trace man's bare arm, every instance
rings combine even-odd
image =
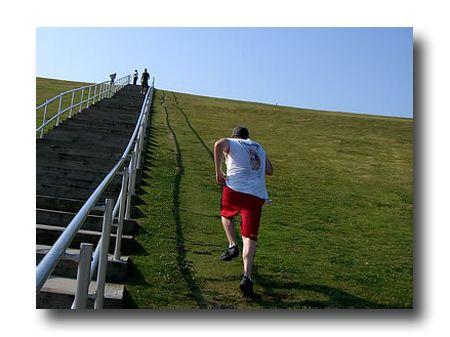
[[[271,162],[267,156],[266,155],[266,160],[265,171],[266,175],[270,175],[269,176],[273,175],[273,167]]]
[[[229,147],[229,142],[226,138],[222,138],[215,142],[214,147],[214,159],[216,178],[216,182],[221,185],[225,185],[225,174],[222,172],[221,167],[223,155],[223,153],[228,153],[229,151],[230,145]]]

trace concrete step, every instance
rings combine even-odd
[[[60,186],[71,187],[88,190],[92,193],[99,185],[104,178],[104,177],[99,175],[94,179],[76,179],[71,177],[65,176],[60,176],[57,174],[38,174],[36,177],[39,182],[36,184],[37,188],[48,186]],[[121,185],[121,177],[115,176],[106,190],[110,192],[116,192],[120,191]]]
[[[69,186],[73,186],[88,189],[94,191],[97,186],[99,185],[102,180],[102,176],[98,176],[94,179],[88,179],[90,180],[82,179],[78,179],[72,178],[65,176],[59,176],[55,174],[40,174],[42,173],[36,175],[36,178],[40,185],[44,184],[48,185]],[[117,187],[117,183],[114,183],[113,186]]]
[[[137,111],[137,113],[139,113],[142,106],[142,101],[138,102],[130,98],[126,99],[118,99],[99,102],[100,104],[97,105],[96,108],[114,111],[121,110],[133,112],[131,111]]]
[[[67,278],[55,276],[51,276],[45,283],[40,292],[37,293],[36,298],[36,308],[41,309],[70,309],[73,302],[76,286],[76,279]],[[104,297],[104,309],[119,309],[123,308],[124,285],[110,283],[106,283]],[[96,285],[96,281],[91,281],[89,288],[89,292],[90,298],[88,302],[88,308],[93,308]]]
[[[111,130],[115,131],[120,132],[120,131],[129,133],[133,131],[136,121],[132,123],[127,124],[115,122],[109,123],[107,124],[97,120],[98,119],[89,120],[83,119],[74,118],[68,119],[65,123],[66,127],[89,128],[100,130]]]
[[[71,185],[64,185],[66,186],[42,183],[38,182],[36,185],[36,193],[39,195],[54,196],[52,197],[66,198],[80,200],[87,200],[91,195],[94,191],[94,189],[89,189],[78,187]],[[120,191],[120,187],[110,186],[106,190],[103,194],[100,199],[101,200],[108,198],[116,199]]]
[[[99,110],[90,114],[78,115],[74,118],[66,121],[66,125],[71,125],[70,121],[80,121],[80,123],[93,123],[93,126],[100,127],[121,128],[132,129],[136,124],[139,115],[132,115],[118,114],[117,111],[113,111],[107,110],[108,111]],[[117,114],[112,118],[111,113]]]
[[[67,197],[65,198],[60,198],[52,196],[45,195],[41,195],[37,194],[36,197],[36,208],[47,209],[59,210],[64,211],[77,213],[85,203],[85,200],[73,199]],[[91,212],[91,214],[101,214],[101,212]],[[102,201],[99,204],[105,201],[100,199]]]
[[[73,199],[60,197],[55,197],[46,195],[42,195],[36,194],[36,208],[44,209],[48,209],[69,212],[73,213],[77,213],[85,203],[86,200]],[[92,215],[98,215],[102,216],[104,211],[94,209],[89,213]],[[96,206],[104,206],[104,198],[98,201]]]
[[[77,156],[73,155],[55,154],[56,155],[48,154],[44,154],[36,159],[36,163],[37,167],[41,166],[45,167],[66,168],[71,168],[101,172],[109,172],[111,168],[115,165],[117,161],[104,159],[100,159],[92,157]]]
[[[103,152],[108,153],[118,153],[122,154],[125,149],[117,146],[114,146],[108,143],[104,144],[90,144],[88,143],[78,144],[64,140],[50,140],[46,138],[38,138],[36,141],[36,149],[42,146],[49,147],[56,151],[59,149],[71,149],[91,151],[98,151],[99,153]]]
[[[106,126],[101,126],[93,124],[87,125],[80,125],[75,122],[69,123],[69,122],[64,125],[64,130],[74,130],[74,132],[82,132],[80,133],[89,132],[93,132],[104,135],[116,135],[120,137],[125,137],[129,139],[132,133],[133,129],[129,128],[125,128]]]
[[[111,112],[111,114],[114,114],[113,117],[117,114],[121,114],[138,115],[142,106],[142,102],[138,102],[132,99],[128,98],[123,99],[121,98],[117,98],[109,100],[100,102],[90,107],[84,111],[88,112],[101,110]]]
[[[77,182],[77,181],[88,182],[99,182],[103,179],[106,174],[100,174],[86,171],[78,170],[61,170],[53,168],[46,168],[40,167],[36,173],[36,177],[37,181],[50,183],[53,181],[60,179],[63,181],[66,180]],[[112,183],[115,184],[116,182],[115,178]],[[117,183],[120,183],[120,179],[117,179]]]
[[[100,174],[92,173],[90,174],[96,174],[95,177],[90,179],[76,178],[72,176],[65,175],[57,170],[57,168],[52,168],[55,170],[53,173],[49,167],[48,169],[49,171],[44,173],[40,170],[36,175],[37,179],[36,187],[50,185],[70,187],[88,189],[93,191],[99,184],[103,180],[106,175],[106,169],[104,174]],[[117,175],[113,177],[108,189],[116,191],[121,184],[121,177]]]
[[[119,159],[122,154],[124,149],[120,149],[106,148],[101,149],[83,146],[75,146],[72,144],[68,143],[62,146],[61,145],[57,146],[48,144],[39,144],[36,148],[36,157],[38,158],[44,154],[47,153],[55,155],[63,154],[71,156],[78,156],[93,157],[103,159],[107,159],[115,161]]]
[[[77,214],[73,212],[66,212],[57,210],[41,209],[36,209],[36,222],[42,224],[57,226],[62,227],[66,227],[74,217]],[[83,224],[82,229],[96,231],[101,232],[102,228],[103,216],[101,215],[89,215]],[[123,235],[133,235],[139,230],[139,226],[136,221],[124,219],[123,226]],[[117,229],[114,225],[111,232],[116,233]]]
[[[73,119],[82,122],[90,122],[102,124],[106,126],[114,126],[134,128],[138,117],[134,118],[126,118],[128,119],[122,118],[123,119],[116,118],[113,120],[111,119],[110,112],[102,111],[96,111],[95,116],[84,114],[79,114]]]
[[[67,198],[42,195],[36,194],[36,208],[56,210],[77,213],[81,208],[84,204],[86,200],[80,200]],[[89,213],[92,215],[103,215],[103,211],[94,209]],[[104,206],[105,199],[99,199],[97,206]],[[132,206],[131,210],[132,216],[137,211]],[[132,204],[136,203],[135,196],[132,199]]]
[[[98,134],[94,132],[74,132],[71,130],[67,130],[60,128],[56,128],[44,135],[44,139],[52,140],[70,142],[74,144],[85,145],[89,145],[94,147],[98,144],[99,145],[109,144],[107,145],[112,146],[125,149],[126,145],[128,144],[129,138],[115,135]]]
[[[47,134],[49,135],[53,134],[55,135],[54,139],[61,140],[69,141],[75,143],[79,142],[81,144],[90,143],[95,146],[96,142],[100,145],[105,144],[109,144],[104,142],[109,140],[113,140],[112,145],[116,146],[123,143],[124,141],[128,141],[131,134],[125,133],[123,131],[105,130],[82,128],[75,128],[68,125],[56,128]],[[51,137],[47,137],[48,139],[52,139]],[[58,136],[59,138],[55,137]]]
[[[82,110],[80,114],[90,114],[100,110],[110,112],[112,118],[118,115],[132,115],[130,116],[136,115],[140,112],[141,106],[141,102],[136,102],[129,98],[121,99],[115,98],[98,102],[94,105],[90,105],[87,109]]]
[[[101,167],[102,168],[94,167],[89,167],[85,165],[81,164],[76,164],[72,162],[68,161],[58,161],[60,162],[51,161],[47,162],[43,160],[37,160],[36,173],[37,174],[52,172],[60,174],[78,174],[84,172],[88,174],[92,174],[100,176],[104,178],[113,166],[107,168]]]
[[[79,256],[79,249],[68,248],[51,274],[54,276],[61,276],[76,279],[77,275]],[[109,253],[108,258],[108,262],[106,276],[106,281],[116,283],[125,283],[127,276],[127,270],[128,256],[122,256],[120,260],[114,260],[113,255]],[[36,245],[36,266],[41,261],[51,248],[49,245]]]
[[[53,245],[54,243],[65,229],[65,227],[54,226],[42,224],[36,224],[36,243],[44,245]],[[91,243],[96,247],[101,237],[101,232],[88,230],[79,230],[77,234],[71,243],[70,248],[79,248],[81,243]],[[126,255],[130,255],[132,251],[135,246],[134,238],[129,235],[123,235],[122,238],[121,248],[121,252]],[[109,254],[114,252],[116,234],[111,234],[109,249]]]

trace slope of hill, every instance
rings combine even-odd
[[[158,90],[155,99],[143,184],[140,191],[141,223],[145,230],[138,238],[144,250],[131,258],[133,262],[132,274],[128,283],[128,307],[148,308],[412,308],[413,301],[413,120],[407,119],[324,112],[204,97]],[[228,136],[235,125],[247,125],[251,138],[263,144],[274,165],[274,175],[268,179],[268,190],[274,204],[263,210],[254,277],[256,291],[262,299],[252,302],[242,300],[238,287],[242,272],[241,259],[226,263],[217,258],[226,244],[219,216],[220,187],[215,184],[212,150],[215,139]]]
[[[131,308],[412,308],[413,302],[413,120],[407,119],[315,111],[206,97],[156,90],[142,184],[139,189],[139,221],[144,230],[137,238],[143,249],[131,257],[130,277],[126,286],[127,293],[126,304]],[[230,135],[232,127],[244,124],[249,128],[251,137],[264,146],[274,165],[274,176],[267,179],[269,193],[274,205],[264,207],[254,271],[255,288],[261,299],[248,303],[241,298],[238,286],[243,271],[240,258],[228,263],[219,261],[218,257],[226,243],[219,216],[220,187],[215,184],[212,151],[215,140]],[[37,78],[37,103],[64,90],[85,84],[80,83]]]
[[[62,92],[75,88],[82,87],[91,83],[69,81],[53,79],[37,77],[36,80],[36,106],[57,95]],[[51,117],[56,113],[57,109],[58,102],[50,103],[48,110],[47,117]],[[42,117],[43,111],[40,110],[36,115],[36,125],[39,126],[42,124]],[[71,97],[67,97],[63,102],[66,107],[70,102]],[[79,102],[80,96],[78,93],[75,98],[75,102]]]

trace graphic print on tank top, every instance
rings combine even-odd
[[[258,154],[258,151],[252,148],[248,148],[248,152],[249,156],[250,164],[253,171],[257,171],[259,169],[260,165],[260,158]]]
[[[261,165],[261,161],[259,153],[259,144],[253,143],[246,143],[244,142],[242,143],[247,150],[251,169],[254,171],[258,171]]]

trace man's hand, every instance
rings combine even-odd
[[[221,171],[218,172],[220,173],[216,173],[216,180],[217,184],[221,185],[225,185],[226,175]]]

